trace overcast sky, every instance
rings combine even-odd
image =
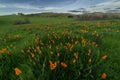
[[[102,12],[111,11],[115,11],[115,10],[119,12],[120,10],[120,0],[0,0],[0,15],[10,14],[17,13],[32,13],[47,12],[65,12],[65,13],[70,11],[71,10],[80,10],[80,8],[84,8],[86,11],[95,12]]]

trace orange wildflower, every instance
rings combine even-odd
[[[86,41],[82,36],[82,44],[84,48],[86,45]]]
[[[96,45],[95,44],[95,42],[92,42],[92,46]]]
[[[70,48],[70,52],[73,50],[74,46],[72,45]]]
[[[3,48],[2,51],[5,52],[8,50],[5,48]]]
[[[9,51],[6,53],[11,54],[12,54],[12,51]]]
[[[30,53],[30,49],[28,49],[27,52]]]
[[[92,61],[91,57],[88,61],[90,64]]]
[[[38,46],[36,46],[36,49],[39,50],[41,48]]]
[[[96,34],[96,37],[100,36],[98,35],[100,34]]]
[[[60,53],[57,53],[58,58],[60,55]]]
[[[97,47],[98,47],[98,44],[94,45]]]
[[[74,56],[77,60],[78,58],[78,54],[76,53],[74,53]]]
[[[22,48],[21,52],[24,53],[24,50]]]
[[[88,57],[91,53],[91,49],[89,49],[88,52]]]
[[[69,48],[71,45],[69,42],[65,44],[68,46]]]
[[[42,54],[42,51],[40,50],[37,51],[39,52],[37,53]]]
[[[67,64],[63,62],[61,62],[61,66],[65,68],[67,67]]]
[[[50,44],[49,48],[50,50],[52,46]]]
[[[32,58],[34,58],[35,54],[34,56],[34,53],[31,53]]]
[[[19,35],[14,35],[14,39],[19,39]]]
[[[50,69],[53,70],[57,67],[57,62],[53,63],[50,59],[49,64],[50,62]]]
[[[76,61],[76,59],[73,59],[72,62],[75,63]]]
[[[16,75],[18,76],[22,73],[20,69],[16,67],[14,70]]]
[[[4,53],[8,50],[6,48],[2,48],[4,49],[0,50],[0,53]]]
[[[60,42],[60,46],[62,46],[62,42]]]
[[[104,55],[102,58],[104,61],[107,57],[107,55]]]
[[[78,44],[78,41],[75,41],[75,44]]]
[[[53,53],[51,50],[50,52],[51,56]]]
[[[106,79],[107,76],[106,73],[103,73],[101,76],[102,79]]]

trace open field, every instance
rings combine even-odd
[[[109,20],[89,21],[81,21],[74,19],[76,18],[58,17],[44,17],[32,16],[34,17],[26,16],[22,16],[18,15],[16,16],[12,15],[14,16],[1,16],[0,19],[0,80],[103,80],[119,80],[120,78],[120,24],[120,20]],[[30,22],[27,24],[18,24],[17,22],[23,21],[24,23],[24,20],[28,20]]]

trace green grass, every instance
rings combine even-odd
[[[58,17],[54,18],[48,17],[36,17],[16,16],[1,16],[0,19],[0,51],[4,51],[0,53],[0,80],[52,80],[102,80],[101,77],[102,73],[106,73],[108,75],[107,76],[106,80],[118,80],[120,79],[119,74],[120,76],[120,65],[119,67],[120,61],[120,51],[120,25],[119,20],[89,21],[79,21],[75,19],[69,18]],[[27,24],[15,25],[15,21],[20,20],[22,20],[27,19],[26,18],[30,20],[30,24]],[[16,75],[14,70],[16,66],[18,68],[20,69],[22,73],[18,76]],[[57,64],[57,66],[52,71],[50,68],[50,61],[52,61],[52,64]],[[61,64],[63,61],[66,65],[67,63],[67,68],[62,67]],[[102,56],[105,56],[103,55],[107,55],[107,59],[106,60],[102,60]],[[90,56],[87,55],[90,48],[91,52],[92,51]],[[74,55],[75,52],[79,57],[77,59]],[[40,50],[37,50],[36,46],[40,48]],[[71,61],[75,60],[76,62],[74,63]],[[24,53],[21,52],[21,50],[24,50]],[[58,47],[58,50],[56,50],[56,47]],[[59,58],[58,54],[59,52],[60,56]],[[89,62],[90,58],[92,62]],[[95,42],[94,46],[93,42]],[[73,50],[72,46],[74,46]],[[5,51],[2,49],[6,49]],[[30,50],[30,52],[27,51]],[[52,52],[53,54],[50,53]]]

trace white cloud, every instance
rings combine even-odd
[[[40,6],[42,7],[38,6],[33,6],[29,4],[7,4],[3,5],[0,5],[0,7],[4,8],[2,7],[9,8],[18,8],[22,9],[35,10],[40,10],[44,11],[57,10],[62,10],[64,8],[62,7],[51,7],[53,6],[44,7]]]
[[[6,6],[2,4],[0,4],[0,8],[6,8]]]
[[[53,7],[45,7],[41,9],[46,10],[58,10],[63,8]]]
[[[110,1],[98,4],[94,5],[94,7],[90,7],[86,8],[88,11],[93,12],[106,12],[106,9],[111,9],[112,10],[116,8],[120,8],[120,0],[110,0]]]
[[[61,7],[49,6],[41,7],[43,6],[36,6],[24,3],[20,4],[21,3],[16,3],[12,4],[3,4],[1,5],[0,3],[0,7],[2,10],[1,9],[0,14],[3,14],[4,11],[7,15],[10,9],[10,13],[15,13],[15,14],[19,12],[24,12],[22,13],[26,14],[30,13],[29,14],[31,13],[35,13],[48,12],[66,12],[64,11],[68,12],[67,11],[65,7]]]

